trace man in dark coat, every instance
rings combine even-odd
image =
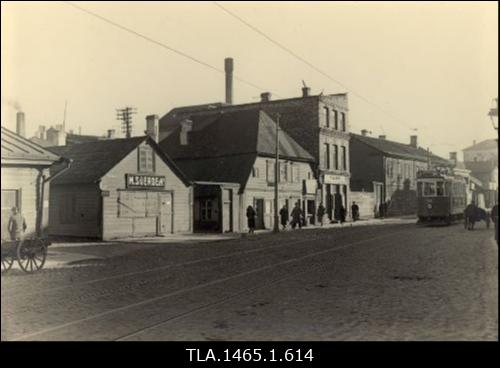
[[[496,203],[493,207],[491,213],[491,217],[494,223],[495,239],[498,246],[498,203]]]
[[[284,231],[288,222],[289,216],[288,209],[286,205],[286,203],[280,210],[279,212],[281,225]]]
[[[255,227],[255,221],[256,213],[253,207],[252,206],[248,206],[246,212],[246,214],[248,222],[249,233],[254,233]]]
[[[474,201],[470,201],[472,202],[465,208],[464,215],[468,231],[469,230],[474,230],[474,226],[476,219],[477,206],[476,205]]]
[[[351,208],[351,213],[353,221],[354,222],[359,219],[359,206],[353,200]]]
[[[17,208],[16,206],[11,209],[12,212],[9,218],[8,225],[8,229],[11,240],[20,240],[27,227],[25,220],[23,216]]]
[[[325,208],[321,202],[318,207],[317,212],[318,222],[319,222],[322,227],[323,225],[323,221],[324,215],[326,211]]]
[[[344,206],[342,205],[341,204],[339,213],[340,215],[340,220],[341,224],[345,222],[346,218],[346,210]]]
[[[294,230],[297,224],[298,224],[300,230],[302,226],[301,220],[302,222],[302,210],[301,210],[299,202],[298,201],[295,205],[294,209],[293,209],[291,214],[292,218],[292,227]]]

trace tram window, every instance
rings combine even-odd
[[[435,196],[436,194],[436,190],[435,183],[431,182],[425,182],[424,185],[424,196]]]
[[[417,196],[421,197],[423,196],[422,189],[422,184],[423,184],[422,182],[418,182],[417,185]]]
[[[444,196],[444,182],[437,182],[436,193],[437,196]]]

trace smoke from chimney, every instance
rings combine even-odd
[[[234,66],[233,59],[231,58],[225,58],[224,62],[225,72],[225,89],[226,87],[225,94],[225,101],[228,105],[233,103],[233,72]]]
[[[22,108],[19,102],[15,100],[9,99],[2,97],[2,102],[9,106],[10,107],[16,110],[16,112],[18,112],[22,111]]]
[[[25,131],[25,116],[24,112],[18,112],[16,115],[16,133],[21,136],[24,137],[26,136]]]

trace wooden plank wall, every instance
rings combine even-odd
[[[109,196],[103,197],[103,239],[110,239],[119,237],[134,236],[152,236],[156,235],[156,217],[144,218],[139,219],[118,217],[118,189],[125,189],[125,174],[145,174],[143,173],[138,173],[137,160],[137,150],[134,150],[102,178],[100,185],[101,191],[109,191]],[[150,173],[156,175],[162,175],[166,177],[166,185],[165,190],[171,191],[173,203],[172,207],[173,223],[173,233],[192,232],[192,228],[193,220],[192,215],[193,209],[191,187],[186,187],[182,181],[178,178],[162,160],[162,159],[155,154],[155,173]]]

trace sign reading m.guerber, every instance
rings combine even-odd
[[[164,188],[166,180],[165,176],[143,175],[129,174],[125,174],[126,180],[126,188]]]

